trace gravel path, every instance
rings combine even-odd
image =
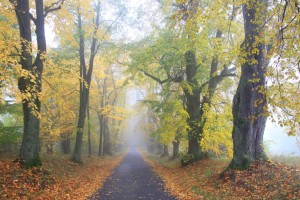
[[[142,199],[165,200],[176,200],[176,198],[165,192],[162,180],[158,177],[144,161],[139,153],[132,149],[124,158],[121,162],[119,166],[114,170],[112,174],[105,182],[102,188],[101,188],[89,198],[91,199],[112,200],[110,199],[119,200],[125,199],[128,200]],[[101,169],[99,169],[99,170],[101,174]]]

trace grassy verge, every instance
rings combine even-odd
[[[281,164],[271,162],[255,163],[251,166],[249,170],[243,171],[230,171],[224,174],[224,177],[221,178],[221,174],[228,165],[228,161],[224,160],[203,160],[191,165],[184,167],[180,167],[179,161],[172,161],[170,164],[167,158],[161,158],[142,152],[144,159],[165,182],[166,188],[169,192],[180,199],[299,199],[300,195],[300,169]]]
[[[112,170],[118,165],[122,158],[122,156],[108,157],[103,158],[95,157],[90,158],[86,157],[83,158],[83,164],[78,164],[71,162],[69,156],[57,155],[48,155],[44,156],[43,167],[28,169],[24,169],[19,166],[20,165],[9,160],[0,160],[0,199],[85,199],[102,186],[105,178],[109,176]]]

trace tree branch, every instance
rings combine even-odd
[[[144,74],[145,75],[149,77],[157,82],[162,85],[163,84],[167,82],[170,78],[164,80],[160,80],[160,79],[150,74],[143,70],[139,70],[142,71]]]
[[[119,16],[112,22],[105,32],[103,36],[100,41],[102,41],[107,34],[108,34],[110,30],[117,21],[122,15],[124,13],[120,12]],[[99,42],[96,48],[95,53],[96,55],[102,43],[100,42]]]
[[[30,18],[34,23],[36,26],[36,19],[30,12],[29,15],[30,13]]]
[[[200,91],[202,91],[204,87],[211,83],[215,81],[218,82],[222,80],[223,78],[228,77],[236,77],[237,75],[238,74],[234,73],[236,70],[235,66],[234,68],[232,68],[224,67],[224,68],[220,74],[215,76],[211,78],[200,86]]]
[[[46,6],[44,9],[44,18],[51,12],[61,9],[62,4],[63,6],[64,0],[59,0],[55,2],[53,2],[50,6]]]

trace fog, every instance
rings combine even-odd
[[[268,152],[273,155],[295,155],[300,156],[300,146],[295,136],[288,136],[284,128],[275,123],[273,123],[269,120],[268,119],[267,123],[264,136],[264,140],[267,152]]]
[[[146,108],[142,108],[138,105],[138,101],[143,98],[140,91],[136,89],[129,89],[127,93],[127,109],[129,113],[128,117],[125,122],[125,128],[123,132],[124,139],[126,143],[130,146],[139,146],[145,147],[146,145],[145,130],[143,126],[144,119],[144,115],[146,115]],[[266,126],[264,137],[264,145],[267,153],[273,155],[287,155],[300,156],[300,146],[295,136],[288,136],[285,128],[279,126],[279,125],[268,120]]]
[[[143,118],[145,114],[145,110],[141,109],[137,109],[138,105],[137,106],[139,98],[140,99],[138,90],[134,89],[128,89],[127,91],[126,98],[127,102],[126,107],[127,112],[128,110],[128,114],[126,119],[124,123],[125,123],[125,127],[123,131],[122,132],[124,139],[124,143],[129,146],[140,147],[146,147],[145,132],[143,125]]]

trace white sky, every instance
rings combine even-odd
[[[300,147],[298,143],[297,145],[297,141],[295,136],[288,136],[284,128],[275,123],[273,123],[269,120],[268,119],[267,123],[264,136],[264,140],[269,148],[270,152],[275,155],[282,155],[280,154],[287,155],[296,155],[300,156]]]

